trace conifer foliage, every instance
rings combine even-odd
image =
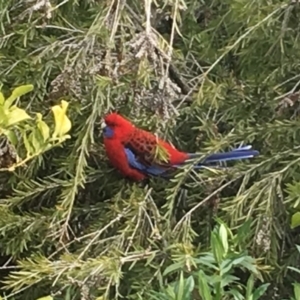
[[[167,1],[137,0],[28,0],[0,0],[0,130],[1,134],[0,161],[0,260],[1,295],[3,299],[123,299],[242,299],[298,299],[300,295],[299,261],[300,189],[299,114],[300,52],[299,29],[300,5],[297,1],[261,0],[171,0]],[[115,109],[143,128],[151,130],[183,150],[207,154],[250,143],[262,154],[255,159],[228,165],[222,169],[195,171],[189,166],[177,172],[172,180],[156,178],[138,184],[123,178],[107,161],[103,147],[100,124],[103,115]],[[31,87],[14,98],[14,109],[19,111],[13,118],[7,120],[1,107],[16,88]]]

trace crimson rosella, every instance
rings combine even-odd
[[[104,144],[107,156],[113,166],[120,171],[123,175],[136,181],[140,181],[146,178],[150,175],[155,176],[163,176],[172,170],[191,162],[191,159],[198,159],[204,154],[196,153],[188,153],[177,150],[173,145],[159,138],[150,132],[137,128],[128,120],[116,113],[110,113],[104,119],[104,126],[103,130],[104,138]],[[260,153],[255,150],[251,150],[252,146],[248,145],[223,153],[218,153],[210,155],[204,159],[201,163],[197,163],[193,168],[201,168],[214,163],[226,161],[250,158],[256,156]],[[158,157],[157,152],[158,148],[164,149],[164,153],[166,153],[166,158],[162,159]]]

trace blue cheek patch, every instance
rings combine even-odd
[[[105,138],[112,138],[114,134],[113,128],[112,130],[110,127],[106,126],[103,130],[103,134]]]

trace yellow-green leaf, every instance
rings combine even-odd
[[[155,153],[154,158],[155,156],[155,161],[159,163],[159,162],[163,163],[167,163],[169,160],[169,154],[168,152],[162,145],[158,144],[157,145],[155,149]]]
[[[27,153],[27,157],[30,157],[31,155],[34,151],[34,149],[31,143],[26,134],[25,132],[23,135],[23,137],[24,145],[26,149]]]
[[[14,89],[10,97],[6,99],[5,103],[4,104],[5,108],[7,109],[12,105],[15,100],[21,96],[26,94],[27,93],[31,92],[34,88],[34,86],[32,85],[23,85]]]
[[[299,226],[300,224],[300,212],[296,212],[296,213],[292,215],[291,222],[291,228],[294,229],[294,228]]]
[[[26,111],[15,106],[12,106],[8,114],[7,115],[7,124],[5,125],[10,126],[16,124],[20,122],[31,118],[26,112]]]
[[[12,130],[8,130],[2,129],[3,134],[7,137],[11,144],[14,144],[12,145],[16,146],[18,142],[18,139],[16,133]]]
[[[44,145],[44,141],[42,135],[38,129],[36,129],[32,131],[28,137],[28,140],[32,146],[34,152],[33,153],[35,154],[42,150],[42,149]]]
[[[50,130],[48,126],[42,119],[42,115],[39,113],[37,113],[37,126],[42,136],[44,141],[48,140],[48,139],[50,135]]]
[[[223,223],[222,225],[221,223],[220,227],[219,232],[220,239],[222,243],[224,250],[225,253],[224,254],[226,255],[228,251],[228,236],[226,228]]]
[[[44,296],[46,297],[42,297],[35,300],[53,300],[53,297],[51,296]]]
[[[7,115],[5,114],[4,107],[0,105],[0,125],[4,127],[8,126],[7,125]]]
[[[53,138],[60,137],[61,137],[70,131],[72,125],[71,122],[67,116],[66,113],[69,103],[63,100],[62,100],[60,105],[56,105],[52,107],[52,111],[54,116],[55,124],[55,128],[54,132],[52,136]]]
[[[3,105],[5,101],[5,100],[4,96],[2,92],[0,92],[0,105]]]

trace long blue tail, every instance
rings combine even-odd
[[[249,158],[259,155],[259,152],[255,150],[251,150],[252,146],[248,145],[233,150],[229,152],[212,154],[207,157],[200,163],[194,166],[195,169],[199,169],[209,165],[213,165],[214,163],[228,161],[233,160],[237,160]],[[128,148],[124,148],[127,158],[129,165],[134,168],[140,171],[149,175],[158,176],[163,176],[167,174],[170,166],[176,168],[181,167],[190,162],[188,161],[180,165],[160,166],[155,164],[153,165],[144,164],[138,160],[135,154]],[[189,154],[190,159],[195,159],[199,158],[204,155],[195,153],[196,154]]]
[[[246,159],[248,158],[252,158],[260,154],[259,153],[259,152],[255,150],[251,150],[252,146],[251,145],[247,145],[247,146],[240,147],[228,152],[221,153],[217,153],[210,155],[204,159],[205,160],[194,167],[196,168],[200,168],[207,165],[207,166],[214,163],[221,162],[229,161]],[[190,154],[190,158],[194,159],[198,158],[202,156],[199,154]]]

